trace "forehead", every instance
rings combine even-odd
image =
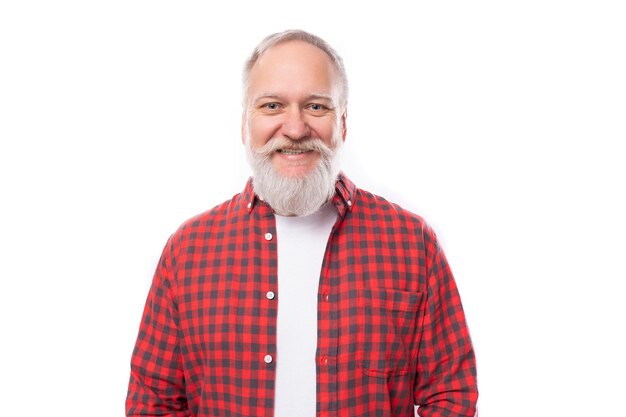
[[[301,41],[289,41],[274,46],[261,55],[249,72],[249,91],[253,97],[258,94],[274,93],[281,94],[285,92],[310,94],[315,93],[333,94],[336,89],[339,79],[338,72],[330,57],[322,50],[308,43]]]

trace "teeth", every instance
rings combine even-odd
[[[280,152],[287,155],[293,155],[305,153],[307,151],[299,150],[288,150],[284,149],[280,151]]]

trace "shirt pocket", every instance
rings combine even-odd
[[[358,334],[360,362],[364,373],[371,376],[401,375],[409,372],[416,359],[416,353],[418,345],[418,319],[423,293],[410,292],[392,289],[371,288],[357,290],[357,295],[359,314],[359,330]]]

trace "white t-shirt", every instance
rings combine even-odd
[[[278,301],[275,412],[274,417],[314,417],[316,410],[316,368],[315,355],[317,344],[317,295],[323,258],[332,227],[336,221],[337,213],[336,208],[330,203],[324,206],[316,213],[302,217],[288,217],[276,215],[276,224],[278,264]]]

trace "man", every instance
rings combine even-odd
[[[289,31],[269,36],[255,50],[245,66],[242,137],[254,175],[242,192],[223,204],[184,223],[168,240],[152,283],[132,359],[130,383],[126,407],[128,416],[347,416],[414,416],[414,404],[422,416],[474,416],[477,396],[474,356],[458,292],[444,255],[432,230],[416,215],[356,187],[338,168],[338,154],[346,135],[347,80],[341,58],[322,39],[302,31]]]

